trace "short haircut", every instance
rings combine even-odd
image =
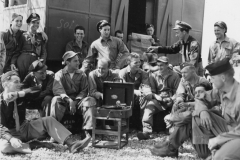
[[[132,60],[134,58],[140,58],[140,55],[137,53],[134,52],[130,53],[129,59]]]
[[[232,68],[222,73],[224,75],[228,78],[233,78],[235,73],[234,68],[230,67]]]
[[[111,63],[111,61],[110,60],[105,58],[100,58],[102,59],[98,59],[98,65],[99,63],[108,64],[108,69],[110,67]]]
[[[115,31],[115,37],[119,32],[119,34],[123,34],[124,33],[120,30],[116,30],[118,31]]]
[[[198,87],[202,87],[207,91],[212,90],[212,87],[210,83],[206,82],[203,82],[198,84],[194,87],[196,88]]]
[[[74,32],[75,34],[77,30],[83,30],[85,35],[85,28],[82,26],[76,26],[74,30]]]
[[[8,77],[4,79],[5,80],[0,83],[2,83],[2,87],[5,89],[7,83],[11,81],[12,77],[15,76],[20,77],[17,75],[12,75],[8,76]]]

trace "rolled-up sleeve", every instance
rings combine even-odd
[[[97,95],[99,93],[101,93],[97,91],[97,86],[96,82],[94,78],[94,71],[91,72],[90,71],[88,79],[89,85],[89,95],[95,98],[97,98],[96,94]]]
[[[53,94],[56,96],[61,96],[62,98],[62,99],[66,97],[68,97],[63,86],[61,81],[62,75],[62,71],[60,71],[56,73],[55,76],[53,83]]]

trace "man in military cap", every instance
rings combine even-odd
[[[214,124],[216,123],[223,126],[222,122],[213,120],[211,112],[208,110],[216,105],[220,104],[220,109],[223,117],[226,122],[228,130],[221,133],[217,134],[215,138],[209,137],[208,147],[212,152],[212,159],[216,160],[235,159],[240,159],[240,147],[239,145],[240,141],[239,136],[240,138],[240,98],[239,100],[240,94],[240,86],[238,82],[234,78],[234,70],[229,62],[229,58],[226,58],[211,64],[205,67],[209,71],[214,88],[213,90],[207,93],[204,99],[196,100],[195,105],[197,106],[195,115],[202,117],[205,113],[206,120],[203,121],[202,126],[206,126],[212,130],[214,129]],[[211,118],[207,118],[207,117],[211,117]]]
[[[194,108],[195,88],[198,84],[203,83],[209,84],[208,85],[209,89],[211,87],[208,81],[204,78],[197,75],[196,72],[195,67],[191,64],[186,62],[181,65],[181,69],[182,77],[176,92],[176,98],[173,105],[172,112],[173,115],[176,120],[177,117],[178,121],[174,123],[174,130],[171,134],[170,133],[169,140],[164,142],[165,143],[155,145],[155,146],[150,147],[150,150],[153,155],[155,155],[163,157],[170,156],[177,157],[178,155],[178,150],[179,146],[181,146],[184,141],[193,136],[191,134],[192,131],[192,111]],[[208,146],[200,144],[194,146],[196,149],[199,156],[205,158],[208,156],[209,152],[205,153],[201,153],[206,150],[204,150],[198,149],[200,148],[205,148]],[[200,131],[195,134],[194,135],[193,139],[198,136],[201,132],[201,130],[198,125],[194,125],[195,126],[193,129],[198,131]],[[181,113],[183,108],[188,108],[192,110],[183,113]],[[168,118],[164,120],[167,122],[167,126],[170,126]],[[200,117],[203,118],[205,117]]]
[[[230,58],[232,64],[232,60],[234,60],[237,54],[238,56],[240,52],[240,43],[233,39],[228,37],[226,34],[227,32],[227,27],[226,23],[222,21],[219,21],[214,24],[214,32],[216,36],[216,40],[211,44],[209,50],[208,63],[212,63],[223,59],[226,58]]]
[[[150,74],[150,75],[149,79],[151,88],[153,95],[153,97],[151,101],[149,101],[143,111],[144,111],[143,117],[142,119],[143,129],[143,133],[138,133],[137,135],[139,139],[139,140],[146,139],[147,139],[151,136],[148,136],[152,133],[153,119],[153,115],[159,111],[163,111],[172,107],[173,98],[179,85],[180,79],[179,75],[171,70],[168,66],[169,65],[168,61],[168,57],[162,56],[157,59],[157,65],[159,69],[157,72]],[[164,95],[161,93],[166,92]]]
[[[192,28],[190,25],[185,22],[177,20],[173,29],[174,31],[175,29],[176,38],[177,36],[179,40],[171,46],[152,46],[148,48],[148,52],[164,53],[169,54],[174,54],[181,53],[182,55],[182,62],[189,62],[195,66],[197,74],[200,76],[203,76],[203,71],[201,53],[201,49],[200,45],[196,39],[194,39],[190,34],[189,36],[189,32]]]
[[[117,64],[117,59],[120,59],[120,57],[122,54],[126,54],[130,52],[129,51],[125,45],[123,41],[118,38],[114,37],[110,35],[110,23],[109,23],[105,20],[101,20],[101,21],[97,23],[97,30],[100,34],[100,38],[96,40],[93,42],[92,43],[89,49],[88,56],[86,57],[91,57],[96,63],[96,59],[98,59],[105,58],[110,60],[111,62],[110,69],[120,69],[120,68]]]
[[[10,71],[2,75],[1,79],[4,90],[0,95],[0,133],[1,145],[0,143],[2,153],[31,153],[31,149],[34,149],[43,147],[51,149],[53,145],[47,142],[33,141],[29,143],[25,143],[31,140],[36,139],[46,138],[46,135],[50,135],[53,139],[62,144],[66,144],[68,147],[70,152],[73,153],[79,152],[82,149],[87,146],[91,139],[88,137],[82,141],[73,139],[71,132],[67,130],[64,126],[51,117],[40,118],[36,120],[28,121],[25,120],[26,107],[25,103],[25,99],[36,98],[39,94],[40,86],[36,86],[34,87],[21,90],[21,86],[20,79],[16,71]]]
[[[42,60],[37,60],[33,62],[29,68],[29,73],[25,78],[23,81],[23,87],[26,88],[32,87],[36,86],[41,85],[41,91],[39,96],[34,99],[29,99],[27,106],[28,109],[38,109],[42,117],[51,115],[50,114],[50,109],[51,101],[53,97],[53,92],[52,90],[54,77],[54,73],[52,71],[48,70],[46,65],[42,63]]]
[[[65,114],[75,115],[75,116],[79,115],[83,115],[83,129],[88,137],[92,129],[93,108],[96,104],[93,98],[87,97],[88,91],[88,80],[86,75],[83,71],[79,69],[79,59],[76,52],[71,51],[67,51],[63,56],[63,62],[66,66],[55,74],[53,85],[53,93],[55,97],[52,100],[50,116],[56,118],[60,123]]]

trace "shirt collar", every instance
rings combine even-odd
[[[79,47],[77,43],[76,44],[76,40],[75,38],[72,42],[72,45],[75,46]],[[85,41],[82,41],[82,48],[84,48],[87,44]]]
[[[69,73],[67,69],[69,68],[66,66],[62,69],[62,73],[65,74]],[[73,73],[80,73],[81,72],[79,68],[78,70],[77,70]]]
[[[236,96],[236,92],[238,91],[239,83],[235,80],[234,79],[234,83],[231,87],[230,91],[228,93],[224,94],[223,93],[223,98],[226,98],[230,100],[230,101],[234,101],[234,100]]]
[[[223,41],[222,42],[224,41],[229,42],[230,42],[229,39],[229,38],[226,34],[225,37]],[[218,39],[216,39],[216,43],[219,43]]]
[[[109,69],[108,73],[106,77],[108,77],[112,76],[112,71]],[[98,71],[97,72],[97,68],[96,71],[97,77],[101,78],[100,77],[100,75]]]
[[[111,40],[109,41],[113,41],[113,39],[111,35],[107,40],[107,41]],[[100,38],[100,42],[104,42],[105,40],[100,36],[99,40]]]

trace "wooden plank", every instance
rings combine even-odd
[[[115,31],[115,25],[116,19],[115,19],[117,12],[115,9],[116,3],[117,5],[116,0],[112,0],[112,4],[111,8],[112,6],[111,11],[111,34],[113,35]]]
[[[124,14],[123,29],[124,35],[125,35],[123,39],[126,45],[127,40],[127,36],[128,22],[128,14],[129,4],[129,0],[124,0],[126,1],[124,10]]]
[[[122,0],[120,6],[118,14],[116,21],[116,23],[115,30],[121,29],[120,28],[120,26],[123,15],[124,8],[125,6],[126,0]]]
[[[167,0],[157,0],[156,3],[156,11],[155,24],[156,28],[155,26],[155,32],[157,37],[161,37],[160,36],[162,25],[162,23],[164,18],[164,14],[166,10],[167,4]]]
[[[162,45],[167,45],[167,41],[168,37],[167,36],[168,22],[169,13],[170,5],[171,4],[169,0],[167,6],[165,13],[163,21],[161,30],[160,35],[160,41]]]

